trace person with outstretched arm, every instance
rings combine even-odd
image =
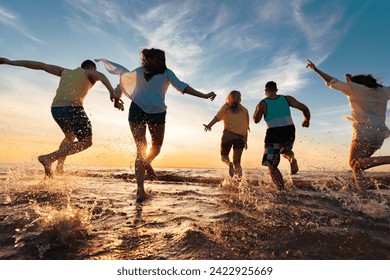
[[[387,104],[390,97],[390,87],[379,84],[375,78],[370,74],[356,75],[346,74],[346,81],[344,82],[337,79],[319,69],[314,63],[309,60],[306,67],[311,69],[315,72],[325,81],[326,85],[345,94],[349,101],[351,109],[353,135],[350,149],[349,164],[353,172],[356,187],[360,192],[365,193],[368,183],[364,175],[364,170],[381,165],[390,164],[390,156],[372,156],[383,144],[385,139],[390,136],[390,131],[386,124],[386,118]]]
[[[53,177],[52,164],[57,161],[56,173],[62,174],[64,170],[64,163],[67,156],[80,152],[88,148],[92,145],[92,126],[83,106],[83,101],[85,97],[97,81],[101,81],[105,86],[109,92],[111,101],[114,101],[114,107],[123,110],[123,105],[122,101],[114,96],[114,90],[111,84],[105,75],[96,70],[96,64],[90,60],[85,60],[77,69],[70,69],[37,61],[25,60],[10,60],[6,58],[0,58],[0,64],[23,67],[35,70],[41,70],[53,75],[60,77],[59,84],[51,106],[51,112],[54,119],[64,133],[65,137],[60,144],[58,150],[48,154],[39,156],[38,159],[43,166],[47,177]]]

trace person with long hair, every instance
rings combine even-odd
[[[213,100],[216,96],[215,92],[204,93],[197,91],[186,83],[178,79],[174,72],[166,66],[165,52],[159,49],[152,48],[141,50],[141,66],[132,71],[121,74],[121,80],[120,87],[117,87],[117,96],[121,97],[122,91],[132,99],[128,118],[132,135],[135,141],[136,146],[135,173],[137,184],[137,201],[142,201],[147,197],[144,189],[145,171],[151,178],[156,178],[155,173],[151,165],[152,161],[157,157],[161,150],[164,138],[167,109],[165,102],[165,95],[170,84],[179,92],[201,98]],[[152,144],[148,154],[147,151],[146,129],[148,128],[151,138]]]
[[[296,108],[302,112],[304,116],[303,127],[309,127],[310,123],[310,111],[307,106],[297,100],[293,97],[288,95],[281,95],[277,94],[278,90],[277,85],[274,81],[268,81],[265,86],[265,93],[266,97],[257,105],[253,117],[255,123],[259,123],[263,116],[267,125],[265,140],[264,153],[262,161],[262,166],[267,166],[272,179],[274,183],[280,190],[284,190],[284,182],[283,177],[278,167],[281,155],[288,160],[290,164],[291,174],[296,174],[299,169],[298,164],[293,151],[293,146],[295,139],[295,126],[291,114],[290,107]]]
[[[236,175],[241,178],[242,174],[241,159],[244,148],[247,148],[247,141],[249,128],[249,115],[248,111],[241,103],[241,92],[234,90],[227,95],[226,102],[217,113],[215,117],[211,120],[209,124],[204,124],[204,131],[211,131],[212,126],[223,119],[224,124],[224,128],[221,141],[220,153],[221,155],[221,160],[229,166],[229,175],[232,177]],[[233,161],[230,161],[229,154],[233,147]]]
[[[381,156],[371,157],[383,144],[385,139],[390,136],[390,131],[386,124],[386,113],[388,100],[390,99],[390,87],[379,84],[375,78],[371,75],[356,75],[346,74],[346,82],[341,81],[320,70],[314,63],[309,60],[306,67],[311,69],[319,75],[326,83],[331,88],[339,91],[346,95],[349,101],[350,107],[352,110],[350,119],[353,123],[352,127],[353,131],[353,135],[350,149],[349,164],[353,172],[356,187],[360,192],[365,193],[368,183],[364,175],[364,170],[381,165],[390,164],[390,156]]]
[[[53,177],[53,172],[51,166],[57,160],[57,165],[56,172],[60,174],[64,172],[64,163],[67,156],[80,152],[92,146],[92,126],[83,106],[83,101],[85,97],[97,81],[101,81],[110,93],[110,98],[116,108],[123,110],[123,106],[119,98],[115,98],[113,87],[105,75],[96,70],[96,64],[90,60],[85,60],[77,69],[67,69],[60,66],[48,64],[39,61],[21,60],[11,60],[4,58],[0,58],[0,64],[23,67],[35,70],[41,70],[53,75],[60,77],[59,85],[51,106],[51,112],[53,117],[63,132],[65,136],[60,145],[58,150],[48,154],[39,156],[38,159],[43,166],[47,177]]]

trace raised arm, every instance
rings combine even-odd
[[[42,62],[37,61],[23,60],[11,60],[4,58],[0,58],[0,64],[4,64],[8,65],[15,66],[23,67],[35,70],[42,70],[54,75],[59,76],[61,76],[62,72],[66,69],[64,68],[59,66],[47,64]]]
[[[329,83],[333,78],[333,77],[317,68],[315,64],[309,60],[308,61],[307,59],[308,63],[306,67],[311,69],[315,72],[327,83]]]
[[[184,89],[183,93],[186,93],[190,95],[206,99],[214,100],[214,99],[216,96],[217,95],[213,92],[211,92],[207,94],[205,94],[196,90],[189,86]]]
[[[305,127],[309,127],[310,123],[310,120],[311,116],[310,111],[308,107],[302,103],[296,100],[294,97],[290,96],[286,96],[286,98],[290,106],[299,110],[302,111],[302,112],[304,116],[304,121],[302,122],[302,126]]]

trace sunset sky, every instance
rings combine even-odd
[[[256,105],[264,96],[264,84],[270,80],[277,82],[280,94],[292,95],[311,109],[312,119],[310,128],[301,128],[303,117],[300,111],[292,111],[297,130],[297,138],[294,150],[302,170],[347,170],[352,125],[342,114],[350,115],[348,100],[341,93],[327,88],[322,80],[313,72],[305,68],[307,59],[312,60],[318,67],[331,75],[343,79],[345,74],[371,73],[385,85],[390,85],[390,29],[390,1],[348,0],[313,0],[242,0],[199,1],[175,0],[67,0],[59,1],[1,0],[0,5],[0,58],[36,60],[69,68],[77,68],[84,59],[105,58],[121,64],[131,70],[140,65],[139,52],[144,48],[160,48],[166,52],[167,65],[183,81],[202,92],[214,91],[218,96],[213,102],[181,94],[172,87],[168,89],[166,100],[168,110],[165,140],[161,154],[154,162],[155,167],[224,167],[220,160],[219,149],[223,123],[217,123],[210,132],[205,133],[203,125],[211,120],[225,101],[227,93],[233,89],[241,91],[244,105],[249,111],[251,119]],[[35,71],[24,68],[0,65],[0,163],[37,163],[36,156],[56,150],[64,135],[51,117],[50,106],[60,78],[41,71]],[[106,165],[124,167],[132,166],[135,150],[127,119],[130,100],[124,97],[126,110],[122,112],[114,109],[104,85],[97,83],[83,103],[93,125],[94,145],[82,153],[69,157],[67,163],[73,165]],[[260,168],[265,130],[264,121],[256,125],[251,121],[248,148],[243,154],[242,167]],[[108,77],[114,87],[118,82],[118,77],[108,73],[99,62],[98,69]],[[387,139],[377,155],[390,155],[390,139]],[[387,125],[390,126],[390,111],[387,110]],[[376,170],[390,171],[390,165]],[[286,169],[286,163],[282,159],[281,169]]]

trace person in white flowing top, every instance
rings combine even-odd
[[[340,91],[346,95],[349,101],[352,110],[350,119],[353,123],[353,134],[350,152],[349,164],[353,172],[356,186],[359,191],[364,193],[367,187],[367,182],[364,176],[364,170],[381,165],[390,164],[390,156],[381,156],[371,157],[383,144],[385,139],[390,136],[390,131],[386,125],[386,113],[388,100],[390,99],[390,88],[379,84],[375,78],[371,75],[354,75],[346,74],[346,82],[342,82],[317,68],[314,63],[308,60],[307,67],[316,72],[326,83],[331,88]]]
[[[141,66],[130,72],[119,70],[121,77],[120,85],[116,88],[118,98],[123,92],[132,99],[128,118],[132,134],[136,144],[135,174],[137,182],[137,201],[142,201],[147,197],[144,188],[145,172],[152,177],[156,177],[153,169],[150,163],[159,155],[164,139],[166,111],[167,107],[165,103],[165,95],[170,84],[179,92],[201,98],[213,100],[217,95],[213,92],[206,93],[199,92],[177,78],[174,72],[166,67],[165,52],[158,49],[151,48],[141,50]],[[152,143],[151,149],[147,152],[146,128],[150,132]],[[96,61],[103,61],[107,66],[111,62],[102,59]],[[118,74],[114,71],[107,69],[110,73]],[[113,64],[113,69],[121,65]]]

